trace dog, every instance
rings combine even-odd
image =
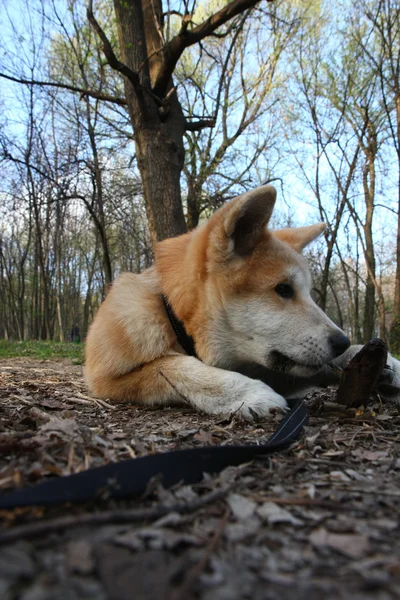
[[[349,339],[314,302],[311,296],[312,283],[309,267],[301,251],[324,231],[325,224],[271,231],[268,227],[276,199],[276,189],[269,185],[264,185],[235,198],[220,208],[208,221],[187,234],[160,242],[157,247],[155,264],[141,274],[123,273],[117,278],[95,317],[87,336],[85,378],[91,392],[98,397],[120,402],[169,405],[185,404],[212,415],[235,413],[248,420],[269,415],[272,409],[287,409],[287,399],[303,394],[312,387],[335,383],[336,376],[330,364],[343,368],[360,347],[350,347]],[[396,394],[400,388],[400,362],[390,356],[381,383]],[[187,355],[168,316],[170,310],[194,342],[196,356]]]

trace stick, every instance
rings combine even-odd
[[[271,496],[271,497],[259,495],[251,495],[248,497],[257,502],[263,502],[261,503],[270,502],[278,505],[299,506],[314,506],[324,508],[330,510],[339,510],[337,509],[350,510],[348,509],[356,510],[356,507],[349,507],[349,504],[344,505],[330,501],[322,500],[311,498],[303,497],[305,498],[292,498],[288,497],[284,498]]]
[[[106,511],[97,513],[90,512],[77,515],[61,517],[49,520],[31,523],[13,528],[0,533],[0,545],[18,540],[22,538],[33,538],[56,531],[64,530],[68,528],[89,525],[100,525],[108,523],[126,523],[157,519],[172,512],[176,512],[184,514],[192,513],[209,504],[225,497],[232,487],[232,484],[223,489],[212,492],[189,504],[179,504],[167,506],[163,505],[153,508],[148,508],[133,510],[126,509]]]

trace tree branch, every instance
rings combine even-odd
[[[184,50],[188,47],[200,41],[213,33],[216,29],[247,9],[254,7],[260,0],[233,0],[220,10],[211,16],[202,23],[190,30],[183,29],[173,38],[167,44],[164,49],[164,53],[166,58],[163,67],[158,74],[153,89],[157,96],[163,97],[168,84],[177,63]],[[266,0],[271,3],[274,0]]]
[[[103,51],[108,63],[111,68],[125,76],[131,83],[137,95],[139,100],[143,101],[143,92],[138,73],[131,69],[117,58],[111,44],[102,28],[94,16],[93,11],[93,4],[92,0],[89,0],[87,11],[87,17],[89,22],[99,37],[103,44]]]
[[[88,96],[100,100],[101,100],[124,106],[128,105],[126,99],[107,95],[95,91],[57,82],[53,82],[33,80],[29,80],[22,78],[13,77],[4,73],[0,72],[0,78],[6,79],[10,81],[27,85],[36,85],[44,87],[54,87],[80,93],[82,97]]]
[[[211,118],[209,119],[201,119],[197,121],[192,122],[188,121],[186,121],[185,128],[186,131],[199,131],[202,129],[207,128],[211,128],[215,127],[216,122],[215,118]]]

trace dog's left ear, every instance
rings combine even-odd
[[[276,199],[276,189],[270,185],[265,185],[254,189],[233,200],[227,207],[226,213],[223,220],[225,237],[233,242],[233,251],[237,254],[243,256],[251,253],[262,236],[267,224],[271,217]]]
[[[309,226],[294,228],[288,228],[275,231],[273,233],[275,237],[289,245],[298,252],[301,253],[304,248],[321,235],[326,228],[326,223],[317,223],[317,224]]]

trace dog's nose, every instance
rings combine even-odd
[[[330,342],[334,351],[335,357],[337,357],[344,353],[348,349],[350,345],[350,339],[342,332],[333,334],[330,338]]]

